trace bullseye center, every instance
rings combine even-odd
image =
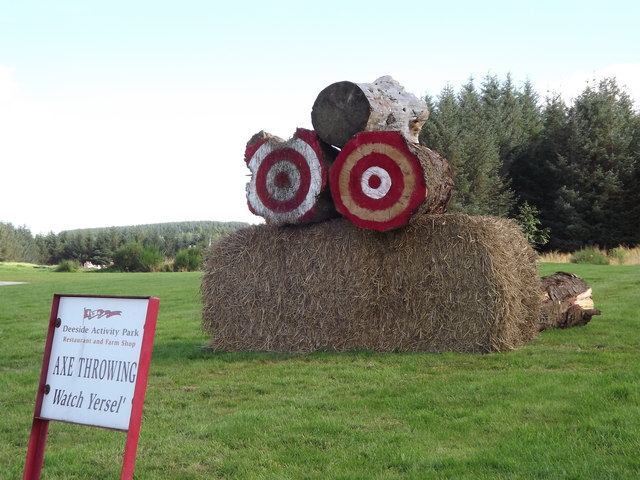
[[[391,188],[392,181],[388,172],[379,166],[374,165],[366,169],[362,174],[360,181],[361,190],[364,195],[372,199],[377,200],[385,197]]]
[[[291,186],[291,180],[287,172],[281,171],[276,174],[276,175],[274,179],[275,186],[279,188],[287,188]]]
[[[378,189],[380,186],[382,182],[381,178],[377,175],[374,174],[369,177],[368,182],[369,187],[373,189]]]

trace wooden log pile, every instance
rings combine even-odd
[[[592,305],[590,288],[578,277],[560,272],[540,281],[536,273],[535,254],[515,223],[502,219],[445,214],[454,186],[452,171],[446,159],[417,140],[429,113],[426,102],[409,93],[396,81],[386,75],[371,83],[337,82],[320,91],[311,110],[312,130],[298,128],[288,141],[261,130],[247,141],[244,158],[251,175],[245,191],[250,211],[264,218],[267,224],[233,234],[211,249],[203,279],[203,325],[211,334],[213,348],[244,350],[312,351],[318,349],[430,350],[485,351],[507,350],[528,341],[540,330],[587,324],[599,311]]]
[[[359,84],[347,81],[334,83],[320,92],[312,108],[311,117],[314,130],[299,129],[288,142],[263,132],[254,135],[246,145],[245,160],[251,172],[251,179],[247,186],[247,200],[250,210],[273,225],[297,225],[323,221],[341,214],[360,228],[379,231],[393,230],[408,225],[414,216],[425,213],[445,213],[453,188],[453,174],[446,159],[418,142],[418,135],[429,114],[427,103],[408,92],[394,79],[386,75],[369,84]]]

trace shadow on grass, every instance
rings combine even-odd
[[[215,359],[216,361],[229,362],[264,361],[282,361],[297,358],[305,357],[305,355],[265,352],[230,352],[213,350],[206,344],[185,340],[166,342],[154,345],[153,360],[159,362],[172,362],[186,360],[192,360]]]
[[[153,358],[154,362],[171,363],[176,361],[193,360],[204,360],[209,359],[224,363],[245,362],[254,362],[259,363],[270,362],[284,362],[292,360],[314,362],[312,361],[338,359],[344,361],[359,361],[374,358],[378,359],[382,356],[393,358],[424,356],[434,357],[455,356],[455,353],[411,352],[378,352],[363,350],[345,352],[321,351],[306,353],[260,352],[235,352],[215,350],[207,344],[186,340],[159,343],[154,347]]]

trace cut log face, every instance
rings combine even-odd
[[[322,140],[338,147],[344,146],[352,136],[362,131],[399,131],[411,142],[418,143],[418,135],[429,114],[428,108],[425,102],[407,91],[395,80],[389,76],[384,76],[370,84],[345,81],[335,83],[322,90],[314,103],[311,116],[314,129]]]
[[[328,172],[330,164],[338,152],[328,145],[324,145],[312,130],[298,129],[293,137],[288,142],[262,131],[254,135],[248,143],[245,153],[245,160],[252,174],[251,179],[246,188],[249,208],[255,214],[263,217],[269,223],[278,225],[293,224],[300,224],[319,221],[336,216],[328,190]]]
[[[557,272],[541,279],[542,300],[541,313],[538,326],[539,331],[551,328],[566,328],[574,326],[586,325],[594,315],[599,315],[600,311],[594,307],[594,303],[592,299],[592,289],[580,278],[572,274],[564,272]]]
[[[351,139],[342,150],[331,167],[330,178],[331,193],[337,210],[359,227],[379,231],[385,231],[401,227],[408,224],[412,216],[418,213],[444,213],[453,187],[452,173],[447,161],[435,152],[425,147],[408,142],[400,132],[361,132]]]

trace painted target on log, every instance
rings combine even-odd
[[[337,210],[359,227],[379,231],[391,230],[406,225],[412,215],[425,200],[427,192],[423,168],[418,158],[407,146],[407,142],[399,132],[361,132],[353,137],[344,147],[331,167],[330,178],[331,193]]]
[[[328,166],[324,151],[315,132],[299,128],[291,140],[285,141],[262,132],[254,137],[249,143],[244,156],[252,175],[247,187],[247,198],[250,210],[254,213],[263,217],[272,224],[295,224],[313,221],[320,209],[318,203],[323,201],[321,194],[326,189],[328,181]]]

